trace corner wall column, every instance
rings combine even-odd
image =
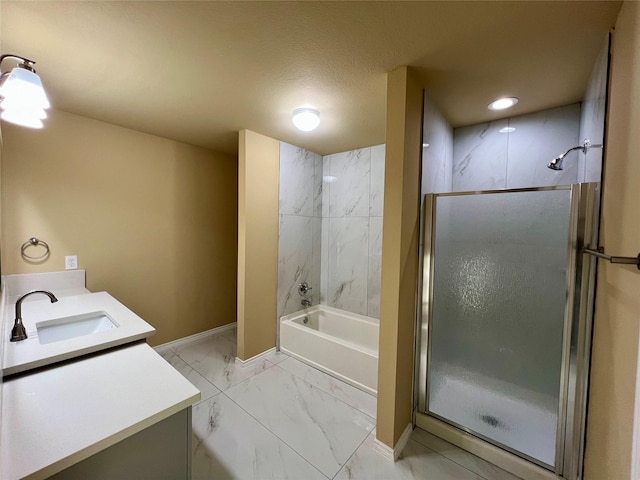
[[[423,101],[422,88],[416,77],[416,72],[409,67],[401,67],[389,73],[387,82],[387,106],[382,257],[379,363],[378,371],[377,440],[393,449],[412,419],[412,391],[414,344],[418,271],[419,210],[420,198],[420,159]]]
[[[247,360],[275,346],[276,336],[277,259],[278,245],[278,199],[279,177],[279,141],[248,130],[241,130],[239,136],[238,185],[238,277],[237,300],[237,357],[243,360]]]

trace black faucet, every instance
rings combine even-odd
[[[35,290],[27,293],[21,296],[18,300],[15,305],[16,312],[16,316],[13,328],[12,328],[10,340],[12,342],[21,341],[27,338],[26,330],[22,322],[21,306],[24,299],[28,296],[38,293],[47,295],[50,299],[52,304],[58,301],[58,300],[53,293],[47,291],[41,290]]]

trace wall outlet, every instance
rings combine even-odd
[[[68,270],[73,269],[77,269],[78,267],[77,257],[78,256],[75,255],[71,256],[65,256],[65,269]]]

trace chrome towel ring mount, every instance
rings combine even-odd
[[[36,261],[46,259],[50,253],[50,249],[47,243],[35,237],[32,237],[21,246],[21,255],[24,259],[32,261]],[[45,251],[42,255],[38,256],[32,256],[26,253],[27,248],[31,247],[35,247],[40,246],[44,247]]]

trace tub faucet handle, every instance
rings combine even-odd
[[[300,296],[305,296],[312,288],[306,283],[308,282],[302,282],[302,283],[298,285],[298,292]]]

